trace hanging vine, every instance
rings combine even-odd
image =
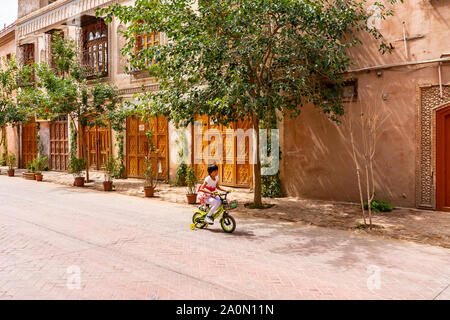
[[[262,196],[269,198],[280,198],[284,196],[282,191],[281,184],[281,180],[279,176],[280,172],[279,170],[275,175],[262,175]],[[277,119],[276,115],[272,116],[268,116],[268,120],[260,122],[260,128],[267,130],[267,151],[270,155],[272,151],[271,149],[272,143],[271,138],[270,129],[277,129]],[[281,162],[281,150],[279,153],[279,159]]]
[[[74,126],[73,122],[70,122],[70,127],[71,131],[70,138],[70,158],[71,160],[77,158],[77,147],[78,149],[77,140],[77,131]]]
[[[117,160],[118,164],[116,170],[114,174],[114,178],[118,179],[125,178],[126,176],[124,158],[124,140],[125,140],[123,132],[117,133],[117,134],[115,138],[116,140],[116,146],[118,150]]]
[[[134,107],[130,105],[129,101],[124,101],[121,103],[121,107],[114,110],[110,110],[107,114],[107,119],[110,124],[112,129],[116,132],[115,141],[115,145],[118,151],[116,159],[118,164],[116,171],[113,177],[116,179],[121,179],[126,178],[125,155],[124,147],[125,137],[124,133],[126,128],[126,119],[135,113]]]
[[[7,150],[6,130],[6,127],[4,127],[3,126],[2,131],[1,145],[3,145],[3,150],[0,162],[0,165],[4,166],[6,164]]]

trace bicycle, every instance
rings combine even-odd
[[[231,210],[237,208],[237,201],[228,201],[227,198],[228,194],[232,191],[221,194],[219,193],[214,193],[213,195],[219,196],[222,202],[221,206],[215,212],[212,217],[214,221],[221,215],[220,223],[222,228],[224,232],[229,233],[233,233],[236,228],[236,224],[235,220],[232,216],[228,214],[228,210]],[[198,207],[192,218],[191,230],[199,229],[203,229],[208,227],[208,223],[204,221],[209,211],[210,206],[207,204]]]

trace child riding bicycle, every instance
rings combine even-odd
[[[202,192],[199,198],[200,202],[208,203],[211,207],[204,221],[209,224],[214,224],[212,217],[215,212],[220,206],[222,202],[219,196],[215,195],[216,189],[221,191],[226,192],[228,191],[220,187],[219,183],[218,170],[218,166],[214,164],[209,165],[207,170],[209,175],[205,178],[204,183],[199,187],[198,192]]]

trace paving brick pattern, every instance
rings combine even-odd
[[[368,237],[341,231],[312,227],[300,227],[291,223],[273,222],[262,219],[239,219],[236,234],[226,235],[217,224],[208,230],[190,231],[189,226],[193,210],[183,205],[127,196],[119,194],[75,189],[69,187],[0,176],[0,299],[435,299],[450,299],[450,249],[420,245],[407,242]]]

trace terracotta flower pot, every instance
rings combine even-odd
[[[107,182],[109,181],[105,181],[103,182],[104,190],[105,191],[112,191],[113,182],[111,181]]]
[[[85,182],[85,178],[83,177],[76,177],[74,181],[74,186],[79,187],[83,187]]]
[[[36,181],[41,182],[43,180],[43,176],[41,172],[40,174],[35,174],[35,177]]]
[[[7,172],[9,177],[14,177],[15,173],[15,169],[9,169]]]
[[[154,195],[154,193],[155,187],[144,187],[145,197],[153,197]]]
[[[23,172],[23,177],[28,180],[35,180],[35,173],[29,172],[25,172],[24,174]]]
[[[190,204],[196,204],[197,198],[197,194],[186,194],[187,200],[189,205]]]

